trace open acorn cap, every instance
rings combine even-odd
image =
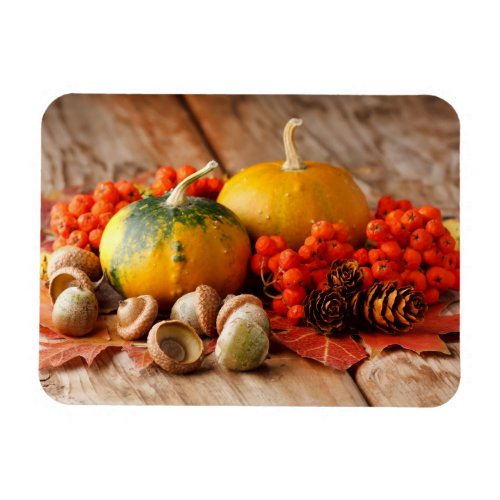
[[[175,320],[169,320],[156,323],[148,334],[147,343],[148,350],[156,364],[171,373],[181,374],[193,371],[199,367],[203,360],[203,343],[201,339],[193,328],[185,323]]]
[[[233,313],[242,306],[248,304],[252,304],[260,308],[264,308],[262,302],[258,297],[250,294],[243,294],[234,296],[228,299],[226,298],[217,316],[216,323],[217,332],[220,336],[226,322]]]
[[[52,273],[49,284],[49,294],[53,305],[56,301],[57,297],[66,289],[70,287],[77,287],[94,292],[94,286],[87,274],[76,267],[69,266],[67,267],[60,268]]]

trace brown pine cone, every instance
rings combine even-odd
[[[367,290],[354,295],[350,303],[351,315],[361,321],[365,321],[371,327],[390,333],[404,332],[410,330],[414,324],[422,321],[427,310],[427,306],[422,293],[415,290],[410,285],[398,288],[396,282],[376,282]]]
[[[348,303],[338,287],[322,290],[313,290],[306,299],[304,306],[305,319],[308,324],[318,329],[325,334],[333,334],[341,332],[346,329],[347,325],[349,307]]]
[[[341,287],[345,297],[350,297],[363,288],[364,274],[359,265],[358,261],[351,259],[338,259],[332,263],[330,272],[327,276],[327,280],[330,287]]]

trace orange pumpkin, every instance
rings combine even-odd
[[[303,161],[298,154],[293,139],[293,134],[296,127],[302,124],[302,120],[293,118],[286,125],[284,131],[284,143],[286,158],[284,162],[268,162],[255,165],[242,170],[227,182],[220,193],[217,201],[229,208],[239,217],[254,241],[261,235],[277,234],[285,237],[290,247],[298,249],[310,232],[311,224],[320,219],[343,224],[349,232],[351,243],[356,246],[361,245],[365,239],[365,228],[370,218],[368,203],[363,193],[350,174],[345,168],[313,161]]]

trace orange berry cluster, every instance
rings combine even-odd
[[[334,224],[325,220],[316,222],[312,225],[310,234],[298,251],[288,248],[287,242],[282,236],[276,235],[259,237],[255,244],[255,253],[251,259],[251,266],[252,272],[260,276],[264,284],[264,292],[273,299],[272,304],[273,311],[282,316],[287,316],[292,322],[296,323],[304,317],[303,303],[308,293],[312,290],[317,288],[322,289],[328,286],[327,281],[327,275],[330,270],[331,263],[338,259],[349,258],[354,254],[354,249],[348,241],[348,232],[342,224]],[[271,287],[278,295],[268,293]]]
[[[51,209],[50,227],[57,237],[52,246],[54,250],[67,245],[77,246],[87,250],[98,251],[103,230],[113,215],[126,205],[142,198],[141,193],[136,185],[126,180],[120,180],[116,182],[106,181],[98,183],[92,194],[77,194],[68,202],[56,202]],[[181,181],[196,171],[194,167],[185,164],[176,170],[169,166],[159,167],[156,171],[151,190],[153,196],[160,196],[171,190]],[[214,177],[205,177],[199,179],[189,186],[187,193],[191,196],[198,196],[216,199],[224,184],[222,180]]]
[[[98,250],[103,231],[110,219],[115,213],[128,204],[141,198],[139,190],[131,183],[125,180],[121,180],[115,183],[108,181],[98,183],[93,194],[75,194],[69,202],[58,202],[54,204],[51,210],[50,226],[57,237],[53,244],[53,250],[68,245],[76,246],[88,250]]]
[[[352,254],[369,275],[368,280],[377,281],[397,281],[399,286],[410,284],[418,291],[423,292],[425,300],[429,304],[436,302],[444,291],[451,289],[458,290],[460,281],[459,270],[460,254],[455,248],[456,242],[442,223],[442,216],[440,210],[434,206],[426,205],[414,208],[408,200],[396,201],[393,197],[385,195],[379,199],[375,216],[366,226],[366,236],[377,247],[372,249],[361,248]]]
[[[162,166],[156,171],[154,181],[151,187],[153,196],[161,196],[175,187],[180,182],[198,170],[190,165],[185,165],[180,167],[176,170],[170,166]],[[187,189],[188,196],[196,196],[208,198],[214,200],[217,198],[224,184],[222,180],[215,177],[203,177],[193,182]]]

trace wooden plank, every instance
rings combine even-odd
[[[203,140],[179,99],[170,95],[95,95],[69,94],[58,98],[48,108],[42,121],[42,192],[46,194],[72,186],[80,186],[84,190],[93,190],[97,181],[124,178],[131,179],[139,172],[167,164],[178,167],[184,164],[191,164],[199,168],[212,158],[209,151],[203,147]]]
[[[458,163],[459,123],[455,113],[444,101],[428,96],[322,96],[187,96],[187,101],[213,148],[231,172],[256,163],[283,158],[281,132],[284,123],[292,116],[304,118],[303,129],[296,133],[297,144],[303,158],[340,164],[350,169],[362,182],[362,186],[372,202],[381,194],[389,193],[400,198],[409,198],[416,204],[434,204],[450,215],[458,215],[459,199],[459,174]],[[458,343],[451,343],[449,347],[453,354],[449,357],[438,354],[419,354],[394,348],[372,359],[364,361],[355,372],[355,379],[370,404],[378,406],[435,406],[446,402],[458,389],[460,369]]]
[[[168,96],[67,95],[54,102],[44,115],[42,131],[42,190],[46,193],[72,185],[81,185],[83,189],[92,189],[99,180],[123,177],[130,178],[139,171],[167,163],[177,166],[188,162],[198,167],[214,155],[182,105],[182,100]],[[136,370],[126,354],[104,351],[90,368],[77,359],[57,369],[44,370],[41,377],[43,387],[53,398],[65,403],[94,404],[219,404],[320,405],[365,405],[366,401],[348,373],[342,373],[302,359],[292,354],[274,356],[261,370],[247,374],[225,372],[213,365],[213,356],[207,359],[202,372],[185,377],[170,376],[158,368],[151,368],[143,372]]]
[[[374,199],[382,194],[391,194],[402,197],[411,197],[415,204],[438,204],[446,214],[457,214],[459,204],[458,165],[459,123],[454,110],[442,100],[428,96],[245,96],[211,96],[189,95],[186,99],[208,139],[228,170],[234,173],[252,164],[283,158],[282,129],[287,120],[295,115],[305,121],[296,134],[296,142],[302,157],[307,160],[315,160],[345,166],[360,180],[361,187]]]

